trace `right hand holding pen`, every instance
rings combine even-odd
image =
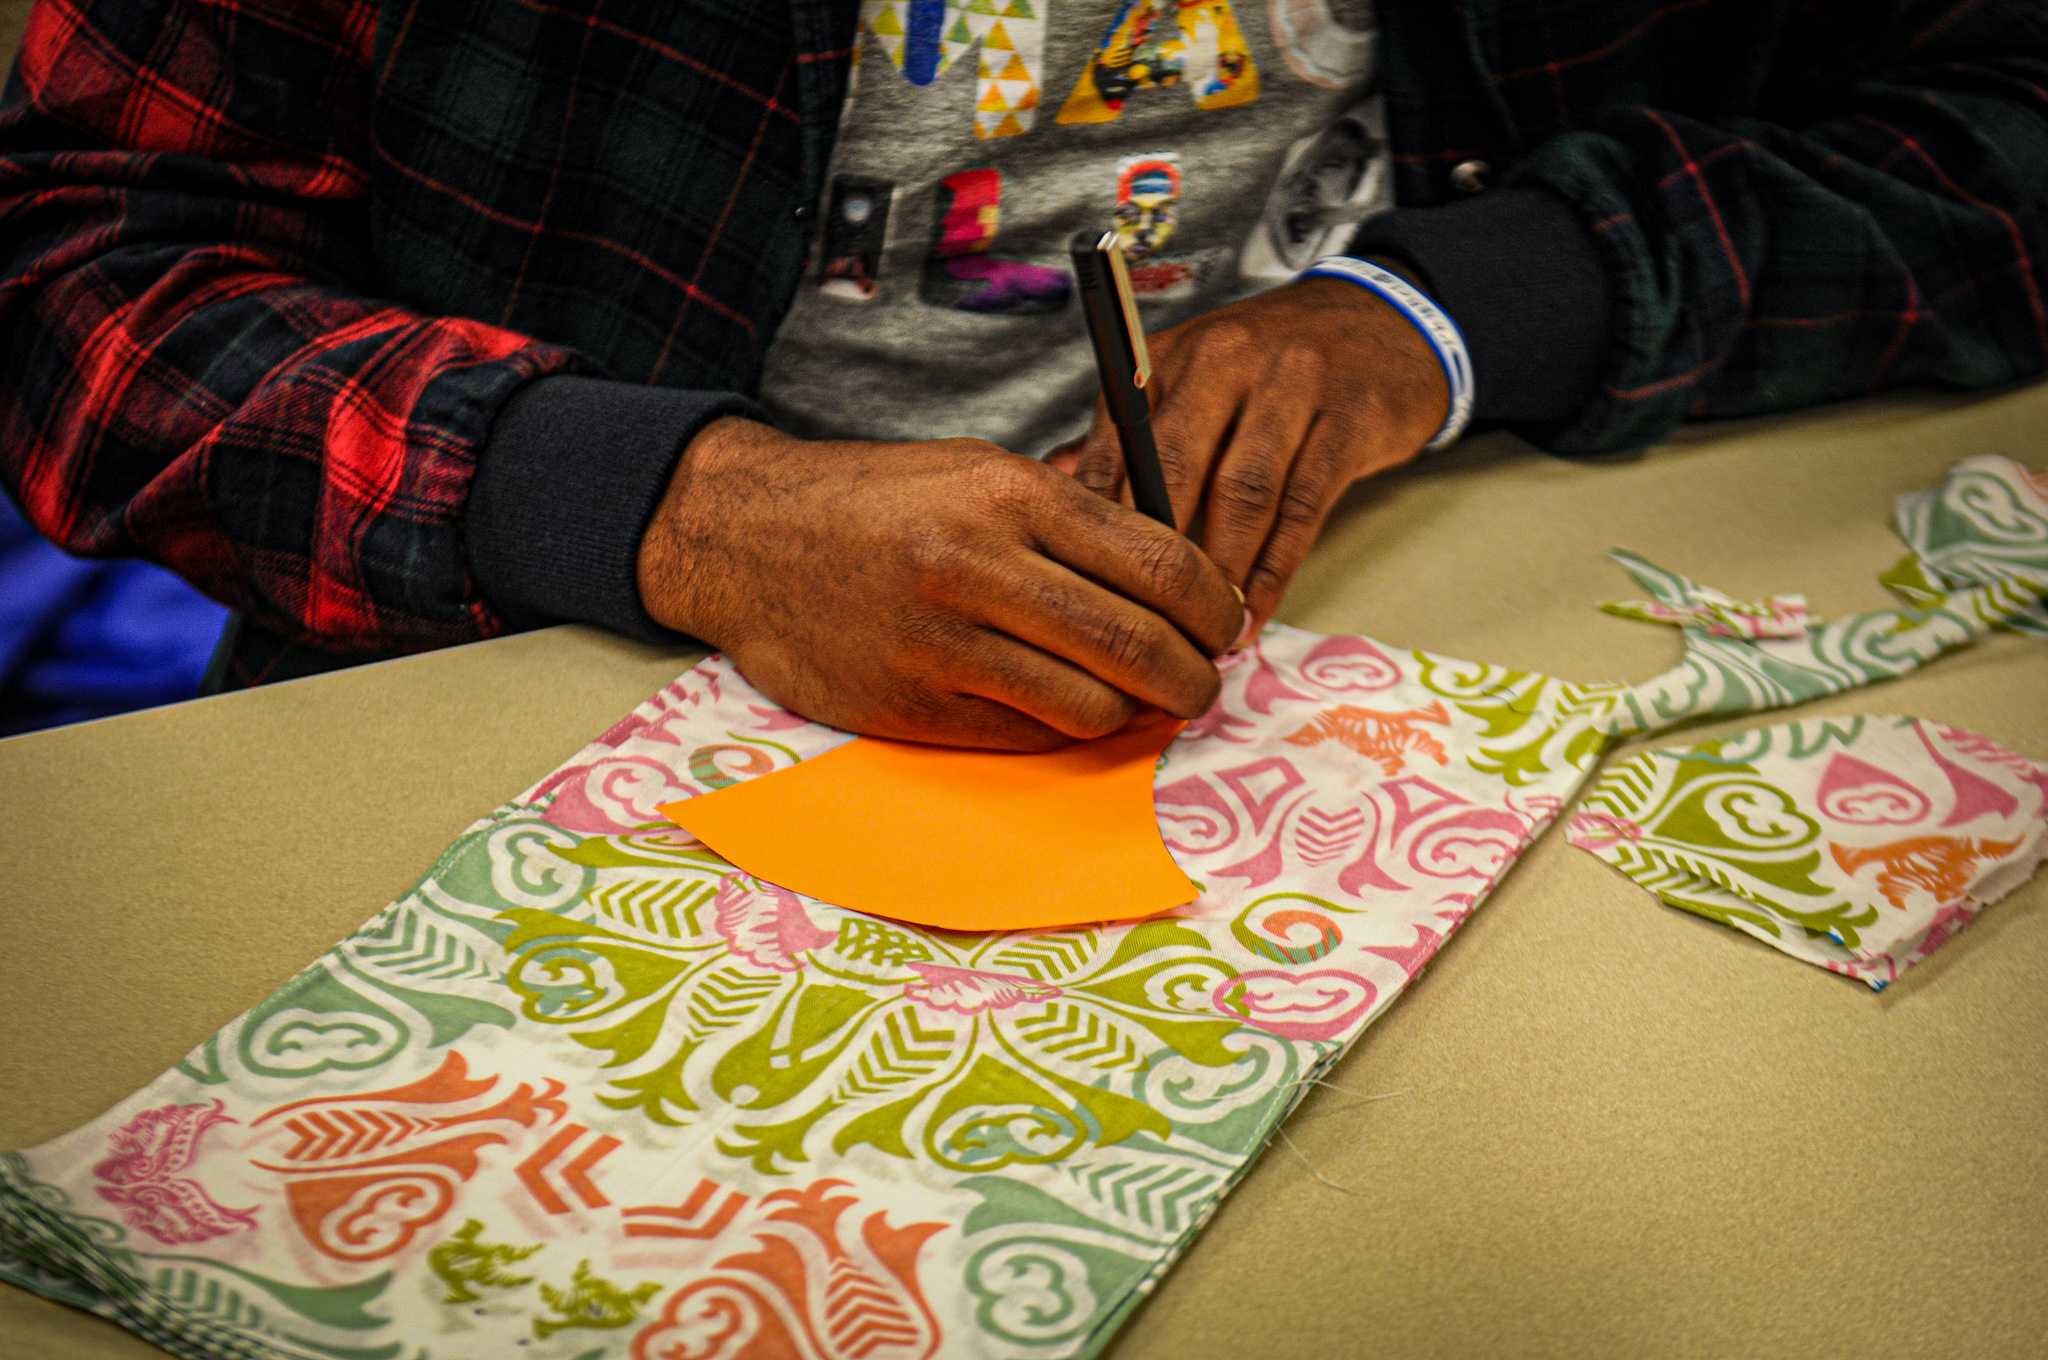
[[[1229,648],[1245,622],[1242,606],[1223,574],[1186,538],[1036,462],[975,439],[901,443],[799,440],[756,422],[727,417],[703,429],[686,450],[643,538],[637,562],[641,596],[656,621],[718,646],[769,698],[814,720],[865,733],[937,743],[1040,750],[1118,730],[1142,702],[1190,719],[1211,705],[1221,683],[1212,659]]]

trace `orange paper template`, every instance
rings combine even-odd
[[[1155,761],[1183,724],[1164,715],[1140,720],[1115,735],[1044,754],[1004,754],[863,738],[769,775],[660,807],[660,811],[734,865],[760,879],[841,907],[944,929],[979,931],[1057,926],[1145,917],[1192,901],[1199,891],[1168,854],[1159,835],[1153,802]]]

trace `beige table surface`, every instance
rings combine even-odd
[[[1118,1357],[1527,1354],[1793,1356],[1875,1353],[2042,1356],[2048,1343],[2048,880],[2039,877],[1882,997],[1703,921],[1668,910],[1554,833],[1534,849],[1420,981],[1341,1065],[1334,1082],[1373,1103],[1318,1091],[1287,1129],[1333,1190],[1278,1145],[1246,1179],[1117,1343]],[[78,1124],[132,1091],[405,889],[469,820],[535,779],[694,659],[568,627],[0,743],[0,854],[8,894],[0,971],[0,1147],[26,1145]],[[1632,592],[1600,550],[1619,543],[1737,594],[1803,589],[1823,615],[1885,603],[1875,575],[1900,554],[1886,522],[1894,495],[1932,484],[1956,458],[1991,450],[2048,467],[2048,387],[1988,398],[1910,400],[1691,433],[1645,459],[1597,465],[1552,460],[1502,438],[1357,492],[1291,593],[1288,621],[1585,679],[1642,678],[1676,657],[1677,634],[1596,614],[1594,602]],[[1802,713],[1901,712],[1957,723],[2048,758],[2048,644],[2002,635],[1904,680],[1808,707]],[[156,1353],[105,1324],[0,1288],[0,1355],[115,1358]]]

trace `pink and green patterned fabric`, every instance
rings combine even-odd
[[[1786,723],[1687,748],[1649,752],[1604,773],[1570,823],[1568,837],[1668,903],[1750,934],[1780,950],[1881,990],[2037,870],[2048,850],[2048,768],[1975,733],[1914,718],[1859,717]],[[1902,598],[2024,633],[2048,634],[2048,478],[1995,455],[1959,463],[1938,487],[1899,497],[1892,523],[1911,551],[1881,578]],[[1683,623],[1719,636],[1769,636],[1767,629],[1728,627],[1784,615],[1793,595],[1751,606],[1677,578],[1653,587],[1658,601],[1641,606],[1603,605],[1610,612]],[[1866,624],[1835,630],[1845,657],[1859,636],[1875,651],[1891,640]],[[1821,628],[1809,617],[1790,638]]]
[[[1717,590],[1689,583],[1681,592],[1682,604],[1656,600],[1609,601],[1600,606],[1604,612],[1621,617],[1682,627],[1697,627],[1716,636],[1751,639],[1802,637],[1817,620],[1810,615],[1803,595],[1772,596],[1760,602],[1740,601]]]
[[[140,1092],[80,1129],[0,1160],[0,1278],[102,1315],[185,1357],[449,1360],[454,1357],[1064,1357],[1096,1354],[1178,1257],[1308,1088],[1398,996],[1568,801],[1614,739],[1702,715],[1763,710],[1900,674],[1974,639],[2033,599],[2004,580],[1767,640],[1688,630],[1682,662],[1642,685],[1590,684],[1277,626],[1226,665],[1223,697],[1163,754],[1154,786],[1161,838],[1203,891],[1192,905],[1139,923],[1002,934],[945,933],[854,913],[750,879],[665,822],[656,807],[815,756],[850,738],[774,707],[716,657],[666,687],[546,778],[473,824],[405,895]],[[1676,604],[1691,582],[1625,557],[1642,588]]]
[[[1738,929],[1792,955],[1882,990],[2034,873],[2048,853],[2048,768],[1963,729],[1911,718],[1862,716],[1789,722],[1686,748],[1649,752],[1605,772],[1569,823],[1570,842],[1604,860],[1669,904]]]
[[[1986,584],[2014,584],[2033,593],[2035,602],[2002,621],[2003,628],[2048,637],[2048,632],[2048,544],[2048,472],[2032,471],[2006,458],[1986,454],[1958,463],[1940,486],[1898,497],[1892,525],[1911,550],[1881,578],[1900,596],[1914,604],[1934,604],[1946,593]]]

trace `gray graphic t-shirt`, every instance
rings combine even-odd
[[[1034,455],[1085,429],[1096,391],[1095,371],[1065,258],[1068,239],[1080,228],[1120,232],[1148,330],[1153,332],[1288,279],[1316,257],[1342,249],[1361,218],[1391,205],[1371,0],[864,0],[853,81],[844,112],[811,272],[768,356],[762,398],[776,421],[797,434],[910,439],[971,434]]]

